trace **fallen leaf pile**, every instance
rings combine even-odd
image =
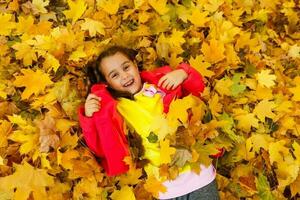
[[[187,123],[170,125],[177,130],[175,135],[169,134],[170,128],[165,125],[166,119],[157,119],[157,123],[163,124],[158,136],[149,134],[150,141],[159,139],[164,159],[158,173],[172,179],[178,175],[178,168],[170,166],[170,158],[175,153],[174,144],[189,148],[192,155],[190,163],[196,172],[198,163],[209,164],[214,160],[209,155],[216,153],[216,148],[225,148],[225,155],[214,162],[217,168],[220,199],[288,199],[300,197],[300,32],[300,6],[297,0],[136,0],[59,0],[55,1],[43,0],[2,0],[0,4],[0,184],[0,199],[8,200],[47,199],[51,200],[70,199],[110,199],[115,200],[152,199],[158,196],[158,191],[165,191],[161,182],[152,176],[146,177],[144,172],[130,159],[125,160],[131,165],[129,173],[115,177],[108,177],[84,143],[77,117],[77,108],[85,99],[88,89],[88,82],[86,78],[86,65],[94,60],[108,45],[115,44],[138,50],[137,60],[146,69],[152,69],[167,63],[173,68],[182,62],[188,62],[203,75],[206,85],[202,98],[191,108],[185,108],[178,102],[167,118],[175,117],[176,113],[182,113],[179,118],[182,123],[188,119],[187,109],[194,114]]]

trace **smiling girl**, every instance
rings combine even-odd
[[[90,148],[96,155],[102,159],[101,163],[107,174],[112,176],[124,173],[128,171],[128,167],[123,160],[126,156],[130,156],[127,140],[124,133],[125,125],[136,132],[142,139],[142,143],[145,150],[144,157],[151,162],[144,167],[148,176],[157,175],[156,171],[161,163],[160,157],[159,144],[148,140],[151,130],[151,125],[155,117],[168,112],[171,102],[176,98],[182,98],[190,94],[199,97],[204,88],[204,84],[201,75],[194,69],[187,64],[180,64],[174,71],[168,66],[161,67],[151,71],[140,71],[133,57],[128,49],[116,46],[113,46],[100,54],[97,60],[96,65],[93,69],[96,76],[96,83],[91,87],[91,92],[86,99],[85,105],[79,109],[79,117],[85,140]],[[201,173],[197,174],[191,171],[189,167],[186,159],[179,159],[181,154],[186,158],[190,158],[190,153],[186,150],[181,149],[176,152],[177,159],[175,163],[179,166],[185,165],[187,170],[183,170],[175,180],[162,182],[167,187],[167,192],[158,194],[160,199],[218,199],[218,193],[216,188],[215,177],[216,173],[213,166],[206,167],[201,165]]]

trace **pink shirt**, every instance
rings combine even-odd
[[[212,165],[206,168],[204,165],[200,165],[201,170],[200,174],[196,174],[195,172],[190,171],[184,172],[178,176],[175,180],[163,182],[163,185],[166,186],[167,190],[165,193],[159,193],[159,199],[169,199],[178,197],[192,192],[207,185],[213,181],[215,179],[216,175],[216,171]]]

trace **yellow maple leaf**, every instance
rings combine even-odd
[[[293,95],[292,100],[296,101],[300,101],[300,86],[299,83],[296,87],[290,88],[289,89],[290,93],[291,91]]]
[[[88,177],[90,178],[85,178],[81,179],[79,183],[78,182],[74,188],[73,197],[75,199],[83,199],[87,197],[88,195],[88,199],[95,200],[105,200],[102,197],[103,188],[98,186],[98,181],[93,177]]]
[[[300,194],[300,173],[297,178],[294,182],[290,184],[290,186],[292,197],[294,197],[297,193]]]
[[[196,26],[200,27],[204,27],[206,23],[210,21],[210,17],[208,17],[209,13],[208,11],[199,12],[201,11],[197,8],[193,8],[195,9],[192,9],[192,14],[187,17],[187,18],[190,22]]]
[[[231,95],[231,91],[230,89],[233,84],[233,81],[227,77],[223,78],[222,79],[217,81],[215,86],[215,90],[221,95],[225,95],[229,96]]]
[[[75,50],[77,51],[73,51],[69,58],[69,60],[75,61],[79,61],[81,59],[86,57],[87,56],[84,50],[84,46],[80,46]]]
[[[275,170],[277,175],[277,178],[279,182],[279,187],[284,187],[290,184],[295,181],[298,175],[299,171],[299,167],[297,163],[291,154],[289,149],[285,146],[287,142],[286,140],[280,140],[269,144],[269,147],[270,161],[272,165],[275,161],[277,164],[278,168]]]
[[[208,69],[211,65],[210,63],[204,61],[204,59],[203,55],[200,55],[196,56],[196,58],[191,57],[189,61],[189,62],[193,68],[194,67],[202,76],[209,77],[209,78],[211,77],[215,74],[214,72]]]
[[[121,187],[121,189],[119,190],[114,190],[114,191],[111,195],[111,199],[114,200],[121,200],[119,199],[126,200],[135,200],[135,196],[133,192],[133,188],[126,185],[126,186]]]
[[[263,70],[260,72],[256,74],[256,79],[257,79],[259,84],[263,86],[265,86],[269,88],[275,85],[276,76],[274,74],[270,74],[271,72],[271,70],[267,69],[268,70]]]
[[[106,12],[112,15],[116,14],[118,11],[121,1],[122,0],[97,0],[97,5],[100,7]]]
[[[68,0],[68,4],[70,9],[63,12],[68,19],[72,19],[72,23],[74,24],[83,14],[85,11],[87,7],[87,6],[84,0],[76,0],[75,2],[71,0]]]
[[[60,65],[59,60],[58,60],[52,55],[48,53],[46,53],[45,58],[45,62],[44,60],[43,66],[44,66],[46,70],[50,71],[52,68],[54,72],[56,72]]]
[[[225,51],[224,44],[214,39],[210,40],[209,44],[205,42],[202,45],[201,50],[204,55],[206,61],[212,63],[216,63],[223,60],[225,57],[224,53]]]
[[[182,57],[178,57],[178,54],[176,53],[171,53],[171,55],[168,60],[168,62],[171,67],[175,67],[179,65],[183,60],[183,59]]]
[[[169,10],[169,8],[167,6],[167,0],[148,0],[148,3],[153,7],[155,11],[159,13],[161,15],[162,15],[166,14]]]
[[[17,76],[15,81],[12,83],[17,87],[24,87],[25,85],[25,89],[21,95],[22,99],[27,99],[33,94],[37,95],[43,91],[44,91],[46,87],[53,84],[53,83],[50,79],[48,74],[46,74],[42,71],[38,69],[35,72],[30,69],[21,69],[21,72],[25,75],[21,76]]]
[[[0,35],[2,35],[6,36],[10,35],[11,32],[16,26],[15,22],[11,22],[12,16],[13,15],[5,13],[1,13],[0,16],[0,25],[1,23]]]
[[[89,31],[89,35],[92,37],[94,37],[96,34],[97,33],[104,35],[105,35],[104,26],[104,24],[103,23],[92,19],[86,18],[85,17],[85,21],[82,25],[81,23],[81,29],[83,30],[87,30]]]
[[[220,6],[224,3],[224,0],[208,0],[208,3],[204,4],[204,6],[205,10],[206,10],[212,13],[213,12],[217,11]]]
[[[265,117],[270,117],[268,118],[274,119],[276,115],[271,111],[276,107],[276,105],[273,101],[263,100],[257,104],[253,111],[253,112],[260,120],[264,122],[265,121]]]
[[[295,45],[291,46],[288,52],[288,56],[292,57],[293,58],[300,58],[300,46],[297,45],[297,44],[293,44]]]
[[[16,32],[19,34],[27,33],[30,29],[32,25],[33,27],[34,21],[34,20],[32,16],[30,15],[28,16],[19,16],[18,21],[16,28]]]
[[[168,41],[171,46],[175,46],[180,47],[184,42],[185,44],[185,38],[182,36],[186,33],[183,31],[179,31],[175,29],[174,30],[173,28],[172,33],[168,38]]]
[[[211,113],[215,116],[219,116],[220,114],[218,113],[222,112],[223,105],[220,103],[219,102],[219,98],[218,94],[216,94],[209,100],[208,104],[209,102],[209,107],[211,111]]]
[[[144,185],[145,190],[146,190],[151,193],[154,197],[158,198],[158,197],[159,192],[166,192],[167,190],[165,186],[153,176],[150,176],[146,181],[146,183]]]
[[[250,113],[243,111],[244,112],[236,111],[237,110],[233,111],[236,112],[234,117],[237,121],[238,119],[238,123],[237,127],[247,132],[249,132],[252,126],[253,127],[258,128],[258,121],[260,121],[256,118],[254,113]]]
[[[150,127],[150,130],[156,134],[157,134],[159,140],[163,140],[168,134],[176,133],[175,132],[177,128],[177,123],[174,124],[174,126],[172,126],[173,124],[168,121],[165,117],[166,116],[159,115],[157,116],[155,116]]]
[[[15,50],[17,50],[16,54],[16,58],[22,60],[25,66],[32,65],[32,61],[36,61],[37,59],[36,53],[32,47],[28,44],[24,42],[20,43],[17,43],[12,46]]]
[[[139,179],[142,175],[142,169],[138,169],[132,168],[125,174],[123,174],[119,177],[120,179],[120,183],[119,181],[120,186],[125,186],[129,184],[132,185],[138,184],[140,181],[140,179]]]
[[[135,9],[139,9],[145,2],[145,0],[134,0],[134,5]]]
[[[34,169],[31,165],[26,162],[22,165],[15,164],[15,172],[11,175],[4,177],[1,178],[0,183],[0,190],[3,191],[7,191],[11,189],[15,189],[14,196],[14,198],[20,200],[24,200],[28,199],[31,192],[33,192],[33,196],[38,195],[44,198],[45,199],[47,198],[46,187],[49,187],[54,186],[54,179],[52,176],[48,175],[47,171],[43,169]]]
[[[247,138],[246,142],[247,158],[250,159],[255,157],[255,153],[259,153],[260,152],[260,148],[267,150],[269,149],[269,144],[272,142],[274,142],[274,138],[267,134],[253,134],[251,137]]]
[[[172,101],[170,105],[168,115],[167,113],[167,118],[172,125],[174,124],[171,122],[175,122],[176,120],[177,124],[176,128],[179,124],[178,121],[179,119],[181,123],[185,124],[187,123],[188,115],[187,109],[191,108],[197,104],[196,96],[195,98],[193,95],[189,95],[181,99],[176,99]]]
[[[170,140],[166,139],[162,141],[160,141],[160,163],[162,164],[166,163],[167,164],[171,162],[171,155],[175,154],[176,150],[175,148],[169,146],[169,141]]]
[[[32,4],[34,5],[34,8],[33,8],[36,13],[46,13],[48,12],[46,8],[44,7],[49,5],[49,0],[44,0],[46,1],[40,0],[32,0]]]

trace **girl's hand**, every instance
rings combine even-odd
[[[158,83],[158,86],[168,90],[170,90],[174,89],[182,83],[188,76],[188,74],[182,69],[179,69],[172,71],[166,74],[162,77],[160,79]]]
[[[89,94],[87,98],[84,106],[85,108],[85,116],[90,117],[94,114],[92,113],[99,111],[101,107],[100,100],[101,102],[101,98],[94,94]]]
[[[173,165],[175,165],[179,167],[183,167],[186,163],[186,162],[191,160],[192,158],[192,154],[186,149],[176,149],[176,151],[170,164]]]

